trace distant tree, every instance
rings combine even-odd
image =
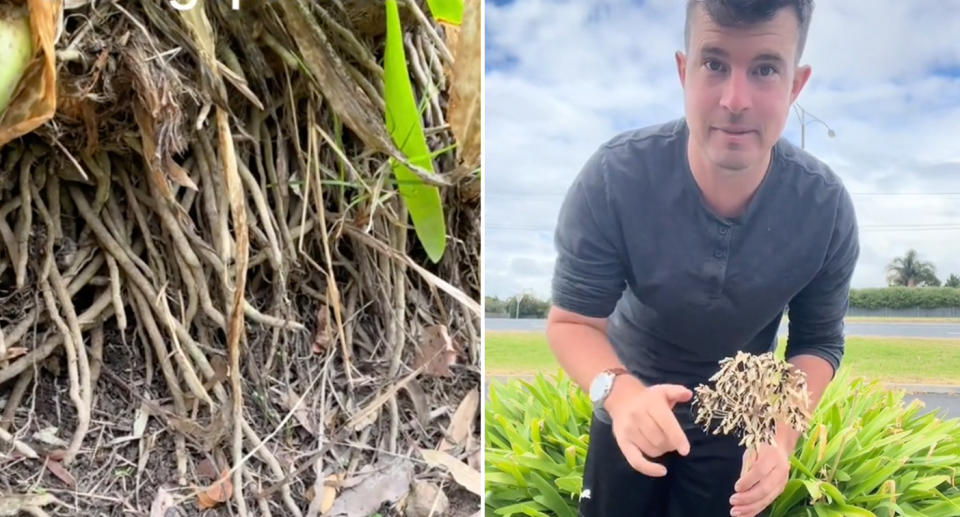
[[[508,301],[506,300],[501,300],[496,297],[484,297],[485,307],[485,314],[503,314],[512,313],[507,309]]]
[[[511,298],[506,301],[506,312],[512,317],[541,319],[546,318],[550,305],[550,301],[541,300],[529,294],[519,295],[519,303],[517,296]]]
[[[955,274],[951,274],[943,286],[947,287],[960,288],[960,278]]]
[[[888,285],[893,286],[905,286],[909,287],[926,286],[940,286],[940,281],[936,276],[936,271],[935,266],[931,263],[920,260],[918,253],[912,249],[906,252],[905,256],[894,258],[892,262],[887,266],[887,275]]]

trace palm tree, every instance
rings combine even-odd
[[[904,257],[896,257],[887,267],[887,276],[888,284],[892,286],[905,286],[909,287],[924,286],[936,286],[940,285],[940,281],[936,276],[935,266],[931,263],[920,260],[916,251],[912,249],[907,251]]]

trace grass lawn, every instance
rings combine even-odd
[[[862,376],[887,382],[896,383],[960,384],[960,340],[931,339],[875,338],[852,337],[847,339],[843,366],[849,368],[854,376]],[[484,345],[485,355],[485,370],[488,375],[527,375],[539,373],[552,374],[559,370],[559,365],[554,358],[542,332],[497,332],[487,331]],[[777,355],[782,358],[786,339],[781,338]]]

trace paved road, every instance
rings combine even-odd
[[[960,323],[874,323],[852,322],[846,324],[846,335],[853,336],[892,337],[892,336],[922,338],[943,338],[960,340]],[[486,330],[503,331],[541,331],[545,329],[546,320],[528,319],[524,320],[487,318],[485,322]],[[780,335],[786,336],[787,328],[785,323],[780,328]]]
[[[960,395],[956,394],[938,394],[929,393],[925,394],[920,394],[908,395],[904,397],[904,404],[909,404],[915,399],[921,399],[925,404],[925,408],[921,410],[921,414],[933,411],[942,410],[948,418],[955,418],[960,417]]]

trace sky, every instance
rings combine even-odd
[[[484,278],[486,295],[504,298],[523,292],[549,298],[554,259],[553,232],[562,197],[588,157],[604,142],[624,131],[683,117],[683,95],[675,67],[674,52],[683,48],[684,1],[678,0],[596,0],[490,2],[485,3],[484,154],[485,192]],[[806,150],[830,166],[852,195],[860,228],[860,258],[852,280],[852,288],[885,287],[887,263],[915,248],[922,259],[933,263],[942,282],[952,273],[960,275],[960,44],[960,1],[822,0],[816,4],[802,63],[811,67],[812,76],[796,102],[807,113]],[[792,110],[782,137],[800,146],[800,122]]]

